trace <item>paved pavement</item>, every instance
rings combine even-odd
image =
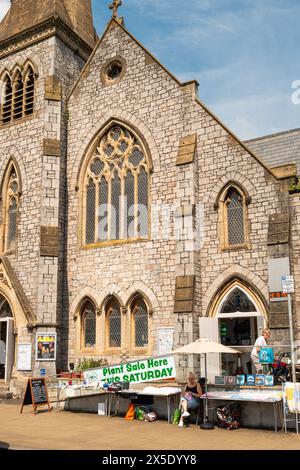
[[[300,437],[292,433],[286,435],[282,432],[276,433],[272,431],[241,429],[233,431],[218,429],[211,431],[204,431],[194,425],[187,428],[180,428],[163,421],[148,422],[134,421],[128,422],[123,418],[113,417],[109,419],[93,414],[59,412],[53,411],[49,413],[41,410],[37,415],[33,414],[31,406],[26,406],[20,415],[20,403],[2,404],[0,406],[0,443],[8,443],[11,449],[74,450],[189,450],[300,450]]]

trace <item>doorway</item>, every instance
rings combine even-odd
[[[0,295],[0,380],[4,380],[7,384],[10,380],[14,363],[15,350],[14,337],[14,322],[11,308],[9,304],[5,298]]]
[[[221,368],[227,375],[246,374],[252,373],[252,368],[251,353],[253,346],[258,334],[257,319],[256,317],[238,317],[236,318],[225,318],[219,319],[219,337],[222,344],[226,346],[239,346],[241,353],[239,356],[239,361],[235,354],[227,354],[221,356]]]
[[[239,347],[240,355],[231,354],[221,355],[221,367],[223,374],[228,375],[247,374],[252,373],[253,366],[251,359],[251,352],[260,331],[264,326],[264,318],[256,298],[246,289],[239,285],[233,285],[227,292],[221,301],[217,313],[220,342],[225,345]]]

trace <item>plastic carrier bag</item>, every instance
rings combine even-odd
[[[239,403],[232,402],[224,406],[217,407],[216,411],[217,415],[217,423],[218,427],[229,430],[239,429],[241,425],[241,408]]]
[[[174,413],[173,417],[172,422],[174,425],[178,425],[181,417],[181,409],[179,408],[175,410]]]
[[[144,409],[137,406],[135,408],[135,418],[142,421],[145,419],[146,411]]]
[[[274,352],[272,348],[268,347],[262,347],[259,352],[259,362],[262,363],[269,364],[273,364],[274,360]]]
[[[135,418],[135,408],[133,404],[130,404],[127,411],[125,418],[125,420],[134,420]]]

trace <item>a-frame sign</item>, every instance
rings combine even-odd
[[[22,413],[24,406],[32,404],[35,414],[37,407],[47,405],[49,413],[52,409],[50,406],[45,378],[29,378],[28,381],[23,401],[22,407],[20,413]]]

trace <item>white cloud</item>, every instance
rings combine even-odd
[[[8,0],[0,0],[0,21],[2,20],[8,10],[10,5],[10,1]]]

